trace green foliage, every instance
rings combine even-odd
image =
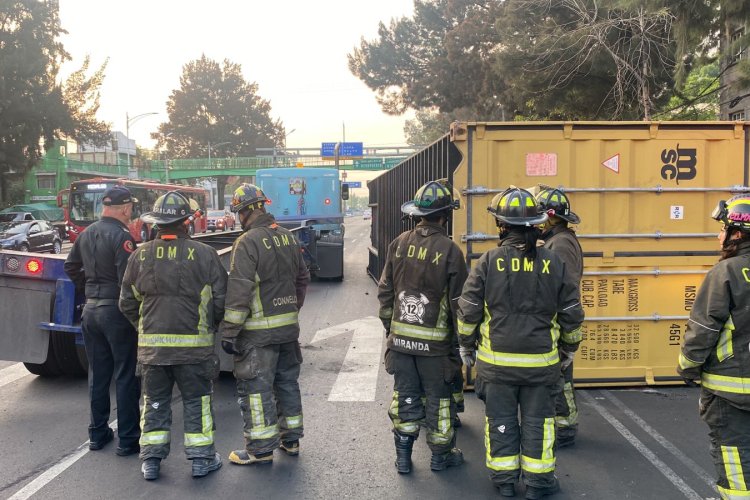
[[[439,139],[449,132],[451,123],[455,121],[465,121],[475,119],[473,110],[465,108],[453,110],[451,113],[441,113],[433,108],[416,110],[414,119],[406,120],[404,127],[404,133],[408,144],[413,147],[426,146]]]
[[[36,0],[0,0],[0,199],[7,199],[7,172],[22,174],[42,156],[43,148],[62,136],[83,140],[90,139],[99,141],[108,134],[108,126],[97,121],[94,116],[98,105],[98,89],[103,77],[103,67],[89,80],[85,75],[89,60],[63,84],[58,83],[59,70],[62,63],[70,58],[58,38],[66,32],[60,25],[56,2]]]
[[[680,90],[676,90],[663,110],[654,115],[654,119],[665,120],[717,120],[719,113],[719,100],[720,78],[719,61],[715,59],[712,63],[695,68],[687,75],[685,83]]]
[[[491,55],[499,40],[494,24],[495,14],[501,3],[493,0],[414,0],[414,19],[404,18],[391,21],[390,26],[381,23],[378,30],[379,38],[373,41],[362,40],[348,57],[350,71],[373,90],[383,111],[390,114],[400,114],[409,109],[435,108],[444,113],[461,108],[471,108],[475,119],[496,119],[501,113],[497,96],[501,87],[501,79],[493,71]]]
[[[221,65],[203,55],[200,59],[192,61],[185,65],[180,80],[180,88],[173,91],[167,103],[169,121],[160,125],[158,134],[153,134],[161,146],[166,144],[169,158],[188,158],[207,157],[211,143],[211,157],[242,156],[256,156],[256,148],[266,148],[283,145],[285,130],[280,120],[272,120],[270,116],[271,103],[257,95],[258,84],[245,81],[240,66],[225,59]]]
[[[413,143],[429,137],[434,120],[427,109],[446,114],[468,109],[473,120],[521,119],[528,120],[580,120],[651,119],[654,115],[676,117],[711,116],[710,97],[699,97],[708,69],[702,70],[722,55],[723,65],[738,47],[750,47],[750,32],[731,46],[720,42],[750,17],[750,1],[736,0],[415,0],[414,16],[391,20],[390,26],[381,23],[376,40],[363,40],[349,55],[349,69],[375,92],[376,98],[386,113],[398,114],[410,109],[427,112],[407,124],[407,134],[414,135]],[[739,84],[750,83],[750,62],[742,59],[735,67],[740,76]],[[710,96],[714,87],[705,90]]]

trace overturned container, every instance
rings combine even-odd
[[[495,223],[486,210],[493,195],[512,185],[529,188],[541,184],[563,189],[570,198],[572,208],[582,219],[575,229],[584,253],[584,274],[581,284],[581,299],[586,315],[574,376],[579,385],[650,385],[680,382],[675,370],[680,346],[695,296],[707,270],[718,261],[718,224],[708,216],[718,201],[748,190],[750,124],[742,122],[517,122],[509,123],[457,122],[452,125],[450,134],[369,183],[374,224],[369,271],[375,278],[381,272],[388,243],[409,225],[401,220],[398,208],[424,181],[446,176],[462,194],[461,209],[454,213],[450,234],[463,250],[469,265],[498,242]]]

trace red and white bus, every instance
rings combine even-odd
[[[189,198],[195,200],[205,214],[208,193],[205,189],[181,185],[128,179],[92,178],[72,182],[68,190],[63,190],[58,195],[58,204],[66,209],[65,213],[69,239],[73,243],[77,237],[87,226],[100,219],[102,212],[102,200],[104,191],[110,187],[117,185],[127,187],[138,200],[134,205],[131,220],[129,224],[130,232],[137,242],[145,241],[149,239],[151,227],[140,220],[140,214],[151,211],[154,203],[158,197],[170,191],[177,191]],[[202,217],[190,222],[190,234],[206,232],[206,219]],[[67,201],[63,200],[67,194]]]

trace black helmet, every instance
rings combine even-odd
[[[507,189],[503,192],[496,195],[492,200],[490,205],[487,210],[500,222],[511,225],[526,226],[537,225],[543,223],[548,219],[548,215],[544,212],[540,213],[534,196],[528,191],[521,188],[513,187]]]
[[[197,202],[190,200],[180,193],[176,191],[171,191],[157,198],[154,204],[152,211],[142,214],[141,219],[145,222],[151,224],[167,225],[181,221],[191,216],[197,208]]]
[[[230,208],[231,212],[236,213],[247,207],[255,206],[255,204],[268,201],[268,199],[260,188],[250,183],[244,183],[234,191],[234,192]]]
[[[732,197],[727,201],[721,199],[712,214],[712,218],[720,222],[729,227],[737,229],[741,231],[750,233],[750,195],[745,194]]]
[[[543,188],[536,196],[536,200],[539,206],[540,210],[545,212],[550,216],[556,216],[572,224],[580,224],[580,217],[570,210],[570,203],[566,194],[558,188]]]
[[[430,181],[425,184],[416,192],[413,200],[402,203],[401,210],[406,216],[415,216],[420,217],[438,213],[444,210],[459,209],[459,204],[458,200],[454,200],[452,188],[445,178],[434,181]]]

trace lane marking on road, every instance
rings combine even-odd
[[[666,464],[659,459],[656,455],[635,436],[618,420],[606,409],[595,400],[593,396],[582,390],[579,394],[611,425],[632,445],[679,490],[684,494],[686,498],[693,500],[703,500],[703,497],[696,492],[679,476]]]
[[[609,391],[603,391],[604,396],[629,417],[654,439],[671,453],[695,474],[703,480],[709,487],[713,488],[715,484],[715,480],[699,465],[687,456],[657,431],[650,426],[640,417]]]
[[[328,401],[374,401],[375,397],[384,335],[381,321],[377,317],[369,316],[364,318],[333,326],[317,331],[311,343],[320,342],[353,331],[352,339],[340,371],[329,395]]]
[[[38,476],[7,500],[27,500],[83,457],[90,451],[88,447],[90,442],[86,441],[73,452]],[[116,434],[117,428],[117,421],[115,420],[109,425]]]
[[[31,374],[25,367],[22,363],[17,363],[0,370],[0,388],[15,381]]]

